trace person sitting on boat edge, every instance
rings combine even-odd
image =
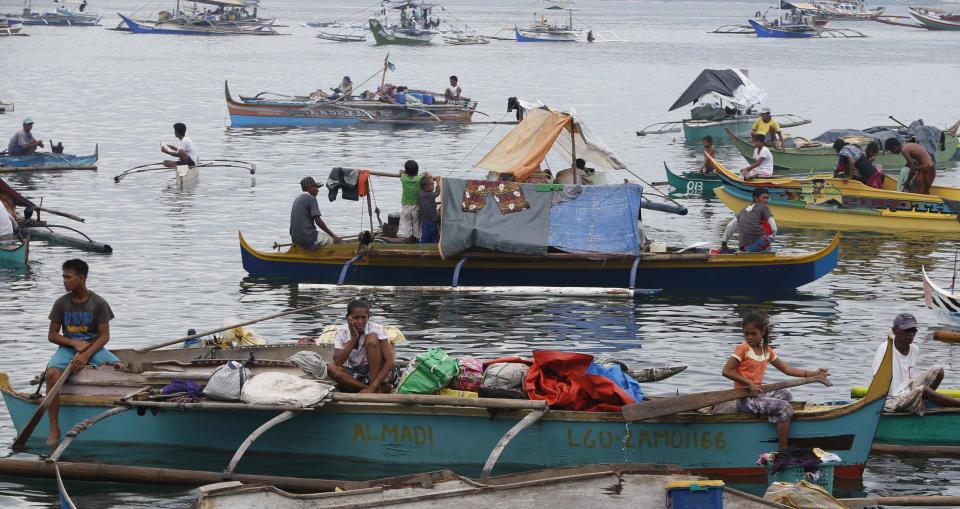
[[[425,174],[419,174],[419,166],[417,161],[411,159],[405,162],[403,171],[400,176],[402,190],[400,219],[398,228],[397,237],[411,243],[417,242],[421,232],[421,228],[419,216],[418,197],[421,186],[421,179],[429,176]]]
[[[311,250],[321,246],[340,243],[344,241],[331,231],[321,218],[319,207],[316,197],[319,191],[319,187],[314,178],[309,176],[301,179],[300,184],[303,191],[294,201],[291,210],[289,233],[293,244]],[[313,225],[317,225],[325,234],[321,235]]]
[[[388,334],[382,326],[369,320],[370,316],[369,304],[363,300],[355,299],[348,303],[345,323],[336,330],[334,341],[334,362],[328,365],[328,376],[338,383],[338,388],[344,392],[379,393],[391,393],[396,388],[401,376],[400,368],[396,365],[394,348],[388,338]]]
[[[917,143],[901,143],[897,138],[888,138],[884,144],[886,151],[902,155],[909,169],[904,192],[923,194],[930,194],[930,189],[936,177],[935,161],[923,146]]]
[[[174,168],[181,165],[186,165],[191,167],[196,166],[198,158],[191,140],[185,136],[186,132],[186,124],[178,122],[173,125],[175,135],[180,141],[178,148],[168,144],[161,144],[161,151],[166,154],[177,157],[177,161],[167,160],[163,161],[164,167]]]
[[[28,117],[22,121],[22,129],[16,132],[10,140],[8,144],[7,155],[13,156],[28,155],[35,153],[38,146],[44,147],[43,142],[35,139],[31,132],[33,127],[34,121]]]
[[[764,136],[761,134],[754,134],[752,139],[754,148],[751,164],[741,170],[741,174],[744,180],[748,181],[758,178],[769,178],[773,176],[774,166],[774,162],[772,153],[766,145]]]
[[[715,157],[715,153],[712,136],[707,135],[702,139],[702,143],[704,150],[705,158],[704,156],[704,161],[700,169],[700,172],[706,174],[712,174],[716,172],[716,169],[706,156]]]
[[[873,165],[863,151],[857,145],[849,143],[842,139],[837,139],[833,144],[833,150],[839,154],[834,173],[834,177],[848,179],[853,179],[871,187],[878,188],[882,188],[883,176]]]
[[[586,168],[586,161],[581,158],[577,158],[573,167],[562,170],[558,172],[554,180],[554,184],[575,185],[593,185],[593,170]],[[576,175],[573,173],[576,169]]]
[[[764,136],[764,142],[771,146],[778,146],[782,149],[784,145],[784,141],[781,128],[778,122],[772,118],[771,111],[768,107],[761,108],[761,116],[756,119],[752,126],[751,134],[755,135],[759,134]]]
[[[748,387],[751,395],[737,400],[737,411],[745,413],[750,413],[768,417],[769,422],[776,423],[779,449],[785,449],[788,444],[790,422],[793,416],[792,395],[788,389],[781,389],[765,395],[760,390],[767,365],[771,364],[787,376],[799,377],[818,376],[829,372],[823,368],[812,371],[791,367],[779,357],[770,345],[770,336],[771,328],[767,314],[762,311],[748,311],[742,319],[742,329],[744,342],[737,346],[723,367],[722,375],[734,382],[734,389]]]
[[[89,364],[95,366],[111,364],[118,368],[123,368],[119,358],[105,348],[110,338],[109,322],[115,317],[108,303],[101,297],[87,288],[86,283],[89,272],[89,265],[81,259],[69,259],[62,264],[63,287],[69,292],[56,300],[49,315],[48,341],[58,345],[58,349],[50,359],[44,374],[48,389],[54,385],[67,367],[72,365],[72,373],[76,374]],[[55,397],[48,409],[50,432],[47,439],[47,446],[55,446],[59,441],[60,433],[58,420],[59,412],[59,394]]]
[[[759,187],[753,190],[752,196],[753,202],[742,209],[726,227],[723,235],[721,252],[731,252],[728,242],[735,230],[739,230],[739,247],[741,251],[750,252],[759,252],[769,250],[778,228],[768,205],[769,199],[769,191],[765,188]]]
[[[419,243],[423,244],[439,242],[440,224],[436,200],[440,193],[439,182],[441,181],[439,176],[434,177],[426,176],[420,180],[420,189],[418,195],[418,213],[421,226]]]
[[[915,375],[915,370],[919,357],[919,347],[914,341],[918,325],[914,316],[909,313],[901,313],[894,318],[892,330],[892,338],[887,339],[893,341],[892,379],[882,411],[887,413],[900,412],[908,412],[922,415],[926,409],[926,402],[945,407],[960,407],[960,400],[935,392],[944,378],[944,369],[937,364]],[[887,347],[887,340],[877,347],[871,370],[874,377],[881,366]]]
[[[455,101],[470,100],[461,95],[462,91],[460,86],[458,84],[458,78],[455,74],[449,77],[449,87],[444,91],[444,97],[447,103]]]

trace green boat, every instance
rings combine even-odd
[[[667,177],[667,182],[677,193],[706,198],[715,198],[714,189],[724,184],[716,174],[705,174],[698,171],[690,171],[679,174],[672,172],[664,161],[664,166]]]
[[[960,427],[960,409],[952,408],[935,408],[927,410],[924,416],[908,413],[882,414],[879,423],[874,443],[873,449],[880,452],[905,452],[926,453],[960,455],[960,436],[957,432]]]
[[[770,147],[773,156],[775,170],[786,171],[796,174],[803,173],[831,172],[836,168],[837,154],[829,144],[809,147],[781,149]],[[960,145],[955,134],[945,131],[945,143],[939,147],[936,156],[938,166],[950,160],[954,155]],[[898,154],[882,152],[875,157],[875,164],[881,164],[886,170],[905,167],[904,158]],[[738,137],[731,130],[725,129],[726,134],[733,142],[738,150],[748,161],[752,161],[753,145],[746,139]],[[864,144],[860,149],[866,149]]]
[[[28,260],[29,250],[29,238],[21,242],[7,243],[0,242],[0,266],[7,267],[22,268],[26,266]]]

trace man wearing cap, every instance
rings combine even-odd
[[[778,122],[772,117],[770,108],[764,107],[761,111],[761,116],[755,120],[752,126],[752,135],[760,134],[764,136],[767,144],[773,146],[783,147],[784,142],[781,128]],[[779,141],[778,145],[776,142],[777,138]]]
[[[320,246],[343,242],[341,238],[334,234],[323,222],[316,197],[319,191],[319,187],[313,177],[305,177],[300,182],[301,187],[304,192],[296,198],[291,209],[290,230],[291,241],[296,245],[312,250]],[[314,225],[320,228],[325,234],[321,235],[316,229]]]
[[[9,142],[7,152],[10,156],[28,155],[33,154],[36,150],[38,146],[43,148],[43,142],[35,139],[31,133],[33,125],[33,120],[28,117],[23,120],[22,125],[22,129],[13,135]]]
[[[908,412],[922,415],[926,408],[925,401],[944,407],[960,407],[960,399],[949,397],[936,392],[944,376],[944,370],[939,366],[935,365],[922,372],[918,372],[917,365],[919,354],[919,347],[913,342],[917,331],[917,323],[915,317],[908,313],[901,313],[894,319],[892,331],[893,341],[892,380],[883,409],[886,413],[899,412]],[[887,342],[882,342],[877,348],[872,367],[872,373],[876,376],[886,352]]]

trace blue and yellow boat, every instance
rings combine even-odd
[[[169,451],[202,449],[228,456],[257,429],[286,410],[295,414],[264,432],[252,444],[248,453],[278,460],[251,464],[244,470],[280,475],[296,471],[323,471],[323,464],[345,477],[348,463],[364,464],[366,477],[379,467],[395,472],[414,472],[441,466],[469,475],[479,470],[508,431],[527,421],[501,451],[495,472],[600,463],[645,463],[674,464],[699,474],[765,479],[766,468],[756,464],[758,455],[777,448],[777,428],[765,419],[747,414],[704,415],[694,411],[628,424],[619,412],[584,412],[547,409],[543,401],[386,394],[331,394],[322,406],[258,405],[220,402],[178,403],[118,397],[137,390],[162,362],[166,351],[171,359],[203,358],[211,348],[163,350],[139,354],[131,350],[113,352],[132,368],[124,383],[64,385],[60,409],[61,431],[117,407],[130,409],[95,421],[74,442],[90,458],[113,458],[121,449],[141,466],[155,458],[167,466],[190,460]],[[863,473],[891,377],[891,347],[865,398],[844,406],[809,406],[796,410],[790,431],[792,445],[818,447],[836,452],[844,461],[834,469],[838,478],[859,478]],[[0,390],[16,430],[21,432],[41,401],[13,389],[6,374],[0,374]],[[26,446],[40,450],[48,432],[48,424],[42,421]],[[279,346],[243,348],[231,355],[244,359],[253,349],[275,349]],[[193,369],[190,361],[176,364],[183,370]],[[77,376],[94,376],[98,370],[86,370]],[[213,358],[222,359],[225,351],[217,351]],[[208,371],[213,369],[210,361],[203,360]],[[188,372],[173,375],[191,379]],[[287,348],[308,349],[291,343]]]
[[[362,246],[354,242],[321,247],[312,251],[294,245],[286,252],[261,251],[252,247],[241,233],[239,237],[243,267],[253,277],[317,283],[384,286],[583,287],[660,289],[668,293],[697,293],[754,294],[759,290],[756,281],[763,280],[767,291],[790,291],[816,280],[831,272],[838,262],[839,234],[821,251],[800,255],[783,255],[772,253],[710,254],[705,252],[683,253],[643,253],[639,256],[553,253],[540,256],[482,251],[469,251],[446,259],[442,258],[436,244],[374,244]]]

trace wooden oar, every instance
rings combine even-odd
[[[629,422],[650,419],[686,411],[691,411],[751,395],[748,387],[736,389],[706,392],[673,397],[668,397],[624,406],[622,410],[623,418]],[[824,373],[815,377],[802,378],[759,386],[762,392],[767,393],[786,388],[817,382],[829,386],[833,385]]]
[[[271,319],[298,313],[302,313],[311,311],[349,300],[355,298],[351,296],[331,300],[323,303],[295,309],[283,312],[272,314],[264,317],[227,326],[182,337],[177,339],[154,345],[141,348],[136,350],[137,353],[143,353],[204,336],[264,321]]]
[[[63,371],[54,386],[48,388],[47,394],[21,433],[16,438],[12,446],[13,450],[23,450],[27,441],[30,437],[46,411],[57,395],[62,386],[67,380],[72,373],[73,367],[71,362]]]

